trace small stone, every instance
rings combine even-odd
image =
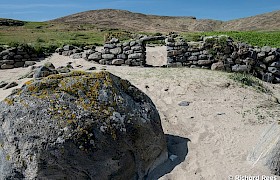
[[[274,61],[275,59],[276,61],[276,56],[274,55],[273,55],[266,57],[264,60],[265,63],[270,63]]]
[[[223,62],[216,62],[218,63],[213,63],[211,67],[211,70],[224,71],[225,70],[225,66],[224,66]]]
[[[1,81],[0,84],[0,88],[2,88],[6,86],[7,84],[8,86],[8,83],[3,81]]]
[[[5,86],[4,90],[17,86],[18,86],[18,83],[14,82],[13,82],[9,83],[9,84]]]
[[[125,61],[122,59],[115,59],[112,61],[112,65],[119,65],[124,64]]]
[[[177,105],[182,106],[189,106],[190,104],[190,102],[184,101],[181,102]]]
[[[10,69],[14,68],[14,65],[4,64],[2,66],[1,64],[1,69]]]
[[[96,67],[91,67],[87,70],[96,70]]]
[[[36,64],[36,62],[34,61],[25,61],[24,66],[25,67],[32,66]]]

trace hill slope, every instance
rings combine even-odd
[[[221,23],[221,21],[211,20],[198,20],[193,17],[177,17],[165,16],[147,15],[139,13],[133,13],[128,11],[120,10],[105,9],[103,10],[95,10],[83,12],[60,18],[50,21],[53,22],[63,23],[80,24],[92,24],[100,28],[115,28],[119,29],[136,31],[155,32],[160,32],[181,31],[179,32],[188,31],[211,31],[216,29]]]
[[[255,16],[240,19],[224,22],[222,25],[219,29],[219,30],[230,31],[237,31],[264,30],[270,31],[275,30],[280,30],[280,11],[275,11],[273,12],[272,12]]]
[[[148,15],[121,10],[105,9],[101,10],[95,10],[83,12],[67,16],[52,20],[50,22],[66,23],[75,24],[90,24],[94,25],[99,28],[113,28],[134,31],[157,32],[166,32],[175,31],[179,32],[198,31],[224,31],[241,30],[245,31],[250,30],[280,30],[280,11],[277,11],[251,17],[234,20],[225,22],[221,21],[206,19],[197,19],[194,17],[180,17],[166,16]]]

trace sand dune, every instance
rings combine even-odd
[[[205,70],[182,68],[148,68],[103,66],[98,64],[94,64],[81,59],[74,60],[66,57],[55,54],[38,64],[39,65],[48,61],[53,63],[56,66],[66,65],[67,62],[73,62],[74,69],[87,69],[94,66],[99,70],[103,68],[123,78],[128,80],[148,95],[154,102],[160,114],[164,131],[170,139],[170,155],[178,156],[178,158],[168,162],[161,167],[161,171],[154,172],[150,178],[159,178],[165,180],[206,180],[227,179],[229,175],[271,175],[265,167],[251,164],[246,160],[248,154],[254,147],[257,142],[260,135],[268,125],[279,119],[280,115],[280,111],[279,104],[275,104],[270,100],[270,96],[263,93],[258,93],[254,89],[242,87],[228,78],[227,73]],[[28,72],[28,68],[20,68],[9,70],[0,70],[0,81],[17,81],[21,84],[29,79],[16,80],[21,76]],[[150,50],[155,52],[148,55],[148,61],[160,65],[164,63],[161,52]],[[274,93],[280,99],[280,85],[266,84]],[[2,100],[10,93],[12,89],[6,90],[0,89],[0,100]],[[184,100],[186,106],[178,105]],[[82,68],[75,67],[82,64]],[[159,62],[156,61],[157,58],[162,60]],[[154,55],[154,59],[150,58]]]

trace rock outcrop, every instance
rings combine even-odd
[[[247,159],[253,163],[253,165],[259,163],[266,166],[270,169],[273,174],[280,176],[280,126],[278,123],[274,123],[263,133],[260,140],[254,149],[249,155]]]
[[[67,74],[57,74],[29,81],[20,89],[9,96],[0,103],[0,179],[67,179],[70,175],[72,179],[142,179],[156,166],[167,159],[167,151],[166,142],[161,125],[160,118],[156,108],[150,98],[127,81],[107,72],[91,73],[75,71]]]

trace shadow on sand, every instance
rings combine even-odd
[[[168,149],[168,160],[166,161],[162,164],[157,167],[151,172],[149,174],[146,179],[147,180],[156,180],[168,173],[169,173],[178,165],[185,160],[186,157],[188,153],[188,148],[187,144],[190,140],[190,139],[172,135],[166,134],[167,143]],[[174,157],[173,162],[171,159]]]

